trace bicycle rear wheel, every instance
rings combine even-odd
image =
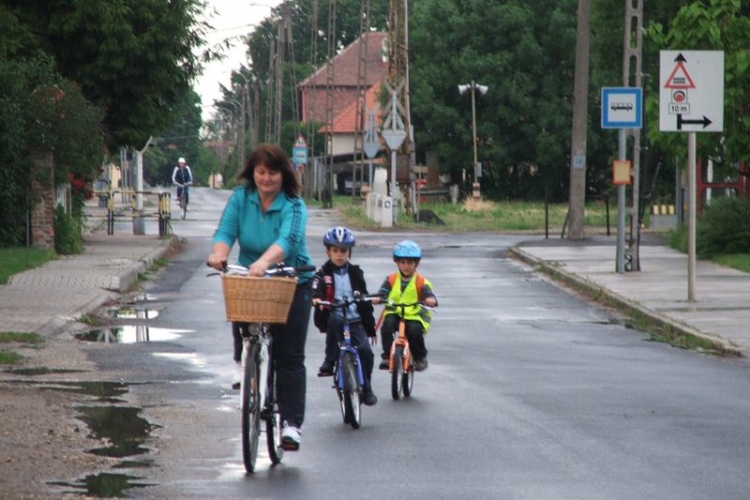
[[[258,445],[260,434],[261,408],[260,403],[260,365],[258,361],[258,346],[254,344],[243,350],[243,375],[241,383],[241,411],[242,443],[243,459],[246,471],[250,473],[254,472],[258,453]]]
[[[354,429],[358,429],[361,425],[361,397],[360,399],[361,389],[358,382],[357,371],[357,366],[354,354],[350,352],[346,352],[343,356],[342,366],[344,386],[343,397],[345,412],[345,422],[348,422]]]
[[[403,391],[404,371],[403,364],[404,366],[404,350],[403,346],[395,346],[394,353],[391,362],[392,369],[391,376],[391,388],[392,398],[395,400],[399,400]]]
[[[267,387],[265,423],[265,427],[268,451],[272,464],[277,464],[281,462],[283,456],[284,450],[281,444],[281,419],[277,403],[275,397],[275,391],[274,372],[272,367],[272,363],[269,363],[269,371]]]

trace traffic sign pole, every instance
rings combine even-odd
[[[724,96],[724,51],[669,51],[665,50],[660,52],[660,132],[688,132],[688,157],[687,161],[688,195],[688,302],[695,302],[696,220],[697,205],[696,178],[696,132],[723,132]]]

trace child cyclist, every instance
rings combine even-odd
[[[405,240],[398,243],[393,249],[393,259],[398,268],[398,272],[389,275],[380,287],[378,294],[386,300],[396,303],[413,303],[419,301],[430,307],[437,307],[437,299],[433,292],[432,284],[416,272],[422,256],[422,251],[418,244],[410,240]],[[427,351],[424,338],[430,326],[431,312],[418,306],[405,307],[406,333],[414,360],[415,370],[421,371],[427,368]],[[388,371],[391,346],[398,327],[399,319],[396,308],[390,307],[386,304],[381,332],[382,342],[382,360],[378,368]]]
[[[353,298],[357,293],[363,296],[368,294],[364,274],[360,267],[349,262],[356,239],[349,229],[339,226],[327,231],[323,239],[328,259],[315,274],[312,283],[313,296],[312,300],[313,306],[323,300],[336,303],[344,298]],[[357,348],[362,363],[364,382],[362,403],[369,406],[376,404],[377,400],[370,383],[374,362],[374,355],[367,338],[374,344],[377,340],[372,302],[365,302],[350,305],[345,314],[349,323],[352,344]],[[326,333],[325,358],[319,370],[318,376],[332,376],[339,351],[338,343],[343,331],[343,311],[319,306],[314,309],[314,324],[321,332]]]

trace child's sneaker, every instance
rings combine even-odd
[[[417,371],[422,371],[428,368],[428,362],[426,358],[423,358],[418,360],[416,358],[414,361],[414,369]]]
[[[333,376],[335,363],[332,361],[325,360],[321,365],[318,373],[318,377],[322,377]]]
[[[388,359],[385,359],[380,362],[379,367],[380,370],[389,370],[390,366],[390,363]]]

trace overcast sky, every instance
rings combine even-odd
[[[208,46],[213,46],[225,39],[232,39],[233,47],[226,53],[227,57],[221,62],[207,65],[202,75],[195,84],[195,90],[201,96],[203,108],[203,118],[207,117],[213,113],[211,106],[215,100],[221,98],[220,85],[229,86],[231,71],[239,68],[241,64],[247,65],[245,46],[240,37],[249,33],[253,30],[253,26],[269,16],[272,7],[279,4],[282,0],[266,0],[262,2],[257,2],[242,0],[208,0],[208,5],[218,12],[209,22],[215,30],[207,35]]]

